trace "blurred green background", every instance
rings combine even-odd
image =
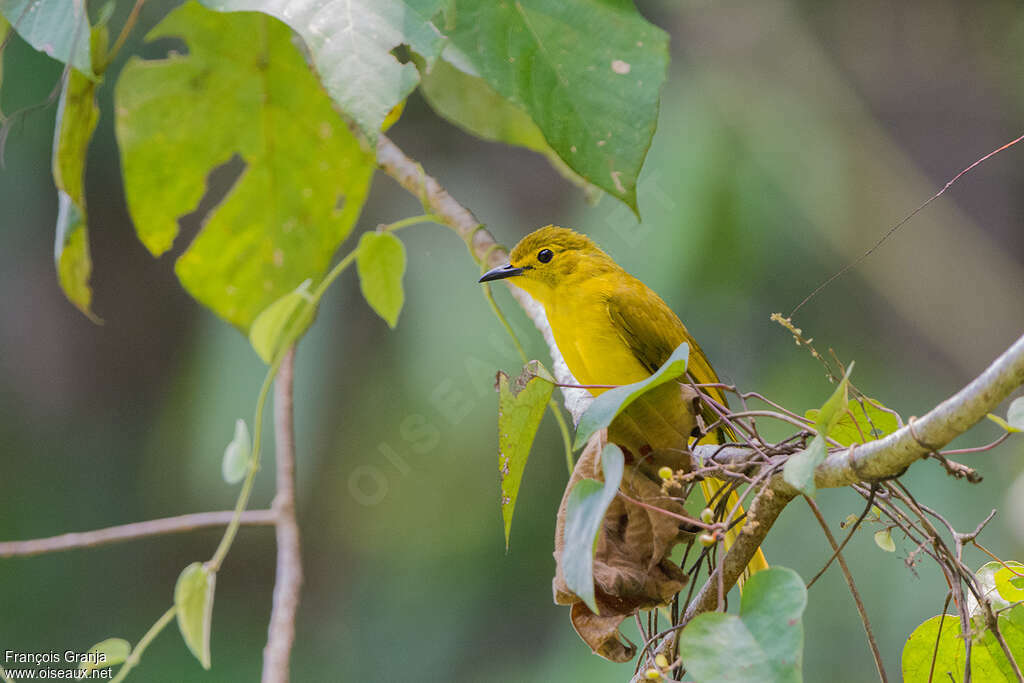
[[[415,95],[392,137],[508,244],[551,221],[585,231],[674,306],[725,378],[801,411],[819,404],[831,391],[820,368],[768,315],[790,310],[822,280],[849,262],[968,163],[1024,132],[1024,11],[1016,0],[829,3],[751,0],[747,2],[640,2],[640,10],[671,34],[673,58],[658,129],[640,185],[641,224],[609,197],[592,207],[536,154],[474,139],[436,117]],[[495,369],[517,370],[518,359],[479,292],[476,267],[453,232],[429,224],[401,232],[410,254],[406,307],[394,333],[367,308],[351,272],[326,297],[318,322],[300,346],[296,395],[300,517],[306,578],[292,667],[296,681],[623,681],[633,669],[591,656],[551,597],[553,519],[567,478],[559,436],[549,417],[541,429],[520,495],[510,552],[504,553],[497,487]],[[48,165],[55,106],[33,110],[16,123],[7,141],[0,195],[0,540],[24,539],[188,512],[230,507],[237,491],[220,480],[220,459],[237,417],[249,417],[264,368],[243,337],[184,295],[171,266],[200,226],[201,211],[188,219],[172,253],[154,261],[139,243],[126,213],[112,128],[112,79],[100,90],[103,112],[87,168],[96,310],[106,323],[95,327],[65,301],[56,284],[51,257],[57,203]],[[857,363],[854,379],[861,389],[907,415],[921,414],[976,374],[1024,330],[1024,148],[1013,148],[970,173],[875,253],[804,306],[796,321],[817,344]],[[205,531],[53,555],[0,560],[0,651],[82,650],[110,635],[136,641],[167,606],[180,568],[211,554],[220,532]],[[133,681],[250,681],[258,678],[271,600],[275,547],[271,529],[243,529],[217,581],[210,673],[201,670],[172,626],[154,642]],[[980,540],[1004,559],[1024,559],[1024,507],[1010,507],[1010,485],[1024,470],[1021,439],[967,460],[986,477],[979,486],[953,481],[934,462],[915,465],[904,479],[912,491],[967,531],[996,506],[1001,510]],[[886,554],[861,532],[847,552],[892,678],[897,678],[902,644],[915,625],[941,611],[946,584],[932,565],[904,566],[911,548],[897,536],[897,553]],[[835,567],[812,589],[806,615],[805,678],[810,681],[867,681],[875,672],[854,606]],[[765,547],[769,559],[811,577],[828,556],[826,542],[802,503],[783,514]],[[4,56],[3,111],[43,102],[60,76],[59,66],[15,38]],[[419,212],[416,201],[379,174],[357,232]],[[165,54],[169,43],[143,47],[139,38],[176,3],[150,1],[123,56]],[[833,527],[862,504],[848,491],[822,491],[818,499]],[[539,337],[500,286],[498,299],[537,357],[547,359]],[[271,495],[271,468],[259,476],[254,505],[267,505]],[[980,445],[999,433],[984,423],[961,443]],[[113,24],[119,26],[132,3],[120,2]],[[224,193],[227,177],[214,176],[212,193]]]

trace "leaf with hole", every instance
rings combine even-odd
[[[150,40],[178,36],[187,42],[189,53],[160,60],[130,59],[122,71],[115,92],[116,129],[121,155],[127,201],[139,238],[155,256],[167,252],[178,234],[178,218],[194,211],[207,190],[208,174],[235,158],[246,165],[225,196],[207,215],[202,230],[176,262],[175,271],[188,292],[225,319],[246,332],[258,314],[307,279],[320,280],[340,243],[349,235],[365,201],[374,168],[373,155],[360,146],[292,40],[291,29],[268,15],[249,12],[219,13],[190,2],[170,12],[146,37]]]
[[[128,641],[120,638],[108,638],[89,648],[83,661],[81,661],[78,668],[87,674],[95,670],[118,665],[124,662],[131,653],[131,646]]]
[[[561,560],[563,572],[567,587],[587,605],[594,614],[598,614],[593,577],[593,555],[605,513],[617,494],[624,470],[624,457],[620,448],[613,444],[606,444],[601,454],[603,482],[590,479],[580,479],[572,488],[567,502],[563,552]]]
[[[617,415],[643,394],[667,382],[677,379],[685,374],[689,353],[689,346],[684,342],[676,348],[664,364],[651,376],[639,382],[610,389],[597,396],[581,417],[577,427],[574,448],[581,448],[595,432],[608,427]]]
[[[499,431],[499,449],[498,460],[501,494],[500,500],[505,534],[506,550],[509,545],[511,524],[522,479],[534,438],[554,388],[554,380],[539,361],[529,361],[518,377],[511,381],[504,372],[499,372],[497,378],[499,397],[498,427]]]
[[[715,612],[698,615],[682,631],[679,638],[679,652],[689,674],[702,683],[747,683],[751,681],[762,683],[799,683],[802,679],[803,626],[801,618],[807,603],[807,594],[803,581],[795,571],[782,567],[773,567],[756,573],[746,581],[742,594],[739,616]]]
[[[331,98],[371,141],[375,140],[387,115],[414,90],[420,78],[414,65],[397,55],[403,47],[432,64],[443,46],[445,40],[431,20],[443,4],[442,0],[202,0],[207,7],[223,11],[253,10],[267,13],[286,23],[299,34],[308,48],[312,63]]]
[[[189,565],[180,574],[175,587],[174,598],[177,620],[182,636],[189,649],[205,669],[210,669],[210,637],[215,581],[216,575],[201,563],[196,562]]]
[[[222,461],[222,474],[225,481],[229,484],[235,484],[241,481],[247,474],[252,457],[252,444],[250,434],[245,420],[237,419],[235,428],[234,437],[225,449]]]
[[[404,294],[402,282],[406,266],[406,255],[404,246],[400,239],[390,232],[371,232],[363,233],[359,243],[356,262],[361,290],[366,301],[391,328],[395,327],[404,302]]]

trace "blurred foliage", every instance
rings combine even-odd
[[[725,378],[802,410],[817,406],[829,390],[819,366],[767,317],[786,311],[969,162],[1016,136],[1024,113],[1024,14],[1013,0],[884,3],[746,2],[726,6],[698,1],[641,3],[641,11],[671,35],[672,58],[653,144],[636,189],[643,222],[609,197],[593,207],[538,154],[474,139],[437,118],[415,94],[391,135],[509,244],[539,225],[555,222],[582,229],[671,303]],[[338,680],[621,681],[633,670],[590,656],[551,597],[553,519],[567,478],[558,433],[550,419],[541,424],[516,517],[516,544],[504,555],[495,471],[495,369],[516,370],[522,364],[478,291],[476,267],[455,235],[437,226],[417,226],[401,233],[409,255],[402,320],[394,332],[361,302],[355,273],[346,273],[321,302],[319,318],[300,348],[297,374],[299,501],[307,575],[293,666],[295,680]],[[220,480],[220,459],[237,417],[247,414],[265,368],[244,337],[216,319],[182,292],[169,258],[151,259],[128,220],[114,137],[110,79],[96,91],[102,114],[87,160],[85,189],[92,225],[93,307],[107,323],[97,328],[68,306],[55,280],[51,258],[58,205],[48,165],[56,107],[28,110],[12,119],[0,182],[0,472],[0,539],[28,538],[231,505],[235,491]],[[1024,167],[1014,149],[976,169],[868,260],[818,295],[797,317],[802,328],[846,362],[856,359],[859,388],[905,415],[918,414],[961,386],[1021,332],[1024,273]],[[7,623],[0,625],[0,647],[24,651],[80,650],[114,633],[134,642],[168,605],[179,568],[211,552],[220,534],[208,531],[57,555],[0,561]],[[274,542],[267,529],[243,529],[217,580],[211,672],[206,675],[171,630],[156,639],[136,674],[141,681],[249,681],[258,676],[273,583]],[[910,548],[895,534],[896,553],[884,553],[862,532],[846,550],[890,672],[897,672],[904,641],[919,623],[940,611],[946,583],[932,567],[913,573],[903,565]],[[834,568],[808,594],[804,672],[807,680],[871,681],[874,670],[851,599]],[[943,507],[953,525],[971,529],[994,507],[1002,507],[1024,464],[1020,443],[1011,441],[974,462],[986,479],[974,487],[951,479],[934,463],[917,464],[906,476],[925,504]],[[9,115],[45,101],[60,75],[60,66],[16,38],[5,49],[1,109]],[[830,552],[813,518],[792,512],[782,515],[765,548],[806,577],[817,571]],[[354,233],[422,211],[416,200],[384,180],[375,185]],[[183,44],[168,37],[144,46],[141,39],[176,2],[149,1],[123,53],[158,58]],[[1001,512],[981,540],[1002,557],[1024,556],[1024,521]],[[827,491],[817,497],[827,519],[835,523],[862,507],[849,491]],[[507,294],[497,296],[533,357],[546,359],[543,344]],[[205,204],[183,218],[171,257],[179,256],[198,231]],[[999,434],[996,425],[981,425],[962,445],[978,445]],[[211,197],[223,196],[233,180],[216,171],[209,180]],[[265,473],[258,478],[255,505],[268,504],[271,483]],[[122,24],[131,3],[119,3],[110,26]]]

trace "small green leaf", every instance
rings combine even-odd
[[[742,595],[739,616],[717,612],[700,614],[683,629],[679,639],[679,652],[690,674],[699,681],[721,683],[799,683],[802,679],[802,660],[803,638],[802,615],[808,601],[804,582],[794,570],[781,567],[773,567],[756,573],[747,580]]]
[[[595,432],[607,427],[617,415],[631,403],[649,390],[685,375],[689,352],[688,344],[684,343],[679,345],[664,364],[652,375],[642,381],[608,390],[596,397],[581,418],[577,427],[574,448],[581,448]]]
[[[593,579],[593,557],[598,536],[605,513],[617,493],[624,472],[624,457],[620,448],[613,444],[607,444],[601,453],[603,482],[587,479],[578,480],[570,492],[567,503],[563,550],[561,561],[567,587],[585,603],[594,614],[598,614]]]
[[[301,336],[313,321],[313,302],[309,289],[312,281],[308,279],[295,289],[272,303],[257,316],[250,327],[249,336],[251,345],[265,363],[271,364],[286,343]]]
[[[824,438],[819,434],[814,437],[806,449],[790,456],[783,467],[783,474],[785,481],[796,488],[809,497],[814,497],[816,490],[814,479],[814,473],[817,466],[823,462],[827,454]]]
[[[1005,566],[996,571],[994,577],[995,584],[997,591],[1001,597],[1009,603],[1024,601],[1024,566],[1016,562],[1007,562]]]
[[[236,484],[246,476],[250,465],[252,454],[252,444],[250,434],[245,420],[237,419],[235,428],[234,437],[225,449],[222,464],[222,474],[225,481],[229,484]]]
[[[1007,417],[1005,420],[997,416],[990,413],[986,416],[1009,433],[1017,433],[1024,432],[1024,397],[1019,397],[1010,403],[1007,413]]]
[[[512,382],[504,372],[498,372],[499,410],[498,422],[499,434],[499,470],[501,486],[501,507],[504,524],[506,546],[508,550],[511,525],[519,489],[534,438],[554,388],[552,377],[540,363],[534,360],[527,364],[520,375]]]
[[[993,422],[1009,433],[1021,433],[1024,429],[1015,427],[1002,418],[989,412],[986,417]]]
[[[174,594],[174,602],[176,609],[177,621],[186,645],[204,668],[210,670],[210,637],[215,581],[216,575],[200,562],[189,564],[181,573],[176,584]]]
[[[120,638],[110,638],[97,643],[88,650],[84,661],[79,664],[79,670],[89,673],[94,670],[105,668],[123,663],[131,652],[131,646],[128,641]]]
[[[896,548],[890,529],[884,529],[877,531],[874,535],[874,541],[878,547],[887,552],[895,552]]]
[[[0,0],[0,12],[10,23],[21,37],[34,48],[61,62],[69,63],[84,76],[93,78],[90,50],[90,31],[85,2],[70,2],[66,0]]]
[[[370,232],[363,233],[359,243],[356,263],[362,292],[367,302],[387,323],[391,329],[395,327],[404,302],[404,295],[402,280],[406,265],[405,245],[391,232]]]
[[[1014,561],[1001,562],[992,561],[984,564],[975,574],[983,597],[990,601],[994,610],[1000,610],[1008,607],[1013,603],[1024,599],[1024,593],[1013,583],[1013,579],[1020,579],[1024,573],[1024,564]],[[973,594],[968,593],[968,604],[969,614],[974,615],[979,612],[979,606]]]
[[[901,426],[897,416],[885,409],[884,405],[874,399],[863,397],[849,402],[848,408],[830,430],[828,436],[840,444],[845,446],[879,439],[897,430]],[[808,419],[818,422],[821,411],[817,409],[810,409],[805,414]]]
[[[1007,417],[1007,421],[1010,425],[1019,430],[1024,430],[1024,395],[1013,400],[1008,408]]]
[[[96,83],[76,70],[71,70],[65,83],[59,101],[52,164],[52,170],[59,200],[54,255],[59,283],[67,298],[89,318],[98,323],[91,309],[92,292],[89,283],[92,267],[89,249],[84,187],[86,153],[99,117],[99,110],[95,101]]]
[[[849,378],[854,366],[852,361],[844,376],[830,397],[822,406],[815,421],[816,432],[824,437],[829,436],[832,430],[847,411],[848,405],[848,394]]]

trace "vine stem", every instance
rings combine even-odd
[[[135,646],[111,683],[120,683],[137,664],[145,650],[148,646],[155,638],[174,618],[176,614],[176,607],[172,606],[155,622]]]
[[[835,554],[836,559],[841,569],[855,603],[862,622],[880,679],[882,683],[888,683],[888,680],[877,643],[870,625],[866,610],[857,590],[851,573],[841,552],[841,548],[837,543],[827,524],[818,506],[811,498],[804,496],[805,500],[815,516]]]

